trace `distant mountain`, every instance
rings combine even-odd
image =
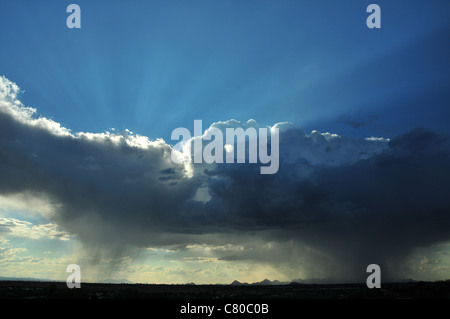
[[[229,285],[248,285],[248,283],[242,283],[236,280],[235,280]]]
[[[43,279],[28,277],[8,277],[0,276],[0,281],[27,281],[44,282],[49,282],[54,281],[56,280]]]
[[[253,283],[252,285],[276,285],[281,283],[277,280],[273,282],[267,279],[266,279],[262,280],[263,281]]]
[[[277,280],[273,281],[267,280],[269,279],[265,279],[259,282],[255,282],[250,284],[245,282],[246,283],[242,283],[236,280],[235,280],[229,285],[284,285],[290,283],[288,282],[281,282]]]
[[[331,278],[314,278],[310,279],[297,279],[290,281],[282,282],[278,280],[270,281],[272,280],[265,279],[259,282],[250,283],[242,283],[236,280],[235,280],[230,284],[233,285],[285,285],[306,284],[334,284],[339,283],[339,281],[335,279]]]
[[[400,279],[395,282],[401,283],[410,282],[416,282],[418,281],[410,278],[406,278],[408,279]]]
[[[58,280],[42,279],[30,277],[8,277],[0,276],[0,281],[24,281],[45,282],[65,282],[65,280]],[[109,279],[104,279],[97,282],[99,283],[103,283],[122,284],[134,284],[134,282],[132,282],[126,279],[111,279],[107,278]]]
[[[135,283],[126,279],[117,279],[107,278],[109,279],[104,279],[97,282],[101,283],[105,283],[120,284],[133,284]]]

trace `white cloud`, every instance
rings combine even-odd
[[[183,257],[183,260],[187,262],[203,263],[208,262],[217,262],[218,260],[218,258],[212,257],[200,256],[196,256],[198,257]]]
[[[0,247],[0,263],[3,264],[8,263],[19,260],[19,255],[23,253],[27,253],[29,251],[25,248],[14,248],[11,246],[7,247]]]
[[[5,236],[24,237],[22,238],[39,239],[44,238],[53,239],[57,239],[65,241],[71,239],[68,233],[60,230],[58,226],[55,224],[50,223],[46,224],[34,225],[30,222],[17,219],[13,218],[8,218],[0,217],[0,232]]]
[[[29,107],[25,107],[18,99],[18,95],[20,91],[18,86],[3,76],[0,76],[0,111],[4,112],[14,117],[18,122],[32,126],[44,129],[55,135],[62,136],[70,136],[70,130],[63,127],[58,123],[50,119],[44,117],[34,118],[32,116],[36,113],[36,109]]]
[[[199,251],[212,252],[210,251],[217,252],[223,252],[240,251],[244,251],[245,249],[243,245],[235,245],[231,244],[219,245],[196,244],[191,244],[193,245],[187,245],[186,248],[195,251]]]

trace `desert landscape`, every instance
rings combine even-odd
[[[293,283],[281,285],[273,284],[258,284],[202,285],[189,284],[181,285],[131,284],[82,283],[80,289],[68,289],[65,282],[15,281],[0,281],[0,299],[131,299],[183,299],[187,300],[196,299],[257,299],[262,301],[272,299],[450,299],[450,280],[432,282],[410,282],[386,283],[379,289],[368,289],[365,284],[307,284]]]

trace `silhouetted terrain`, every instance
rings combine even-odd
[[[309,284],[293,283],[286,285],[206,285],[166,285],[144,284],[115,284],[93,283],[81,283],[81,289],[68,289],[65,282],[12,281],[0,281],[0,299],[70,299],[74,298],[91,299],[220,299],[355,299],[450,299],[450,280],[435,282],[418,282],[386,283],[379,289],[368,289],[365,284]]]

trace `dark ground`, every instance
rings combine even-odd
[[[379,289],[368,289],[365,284],[332,284],[328,285],[318,284],[261,285],[237,286],[233,285],[163,285],[141,284],[119,284],[81,283],[81,289],[68,289],[65,282],[10,281],[0,281],[0,299],[71,299],[75,298],[86,299],[183,299],[187,300],[198,299],[251,299],[256,300],[293,299],[450,299],[450,280],[445,281],[431,282],[386,283]]]

